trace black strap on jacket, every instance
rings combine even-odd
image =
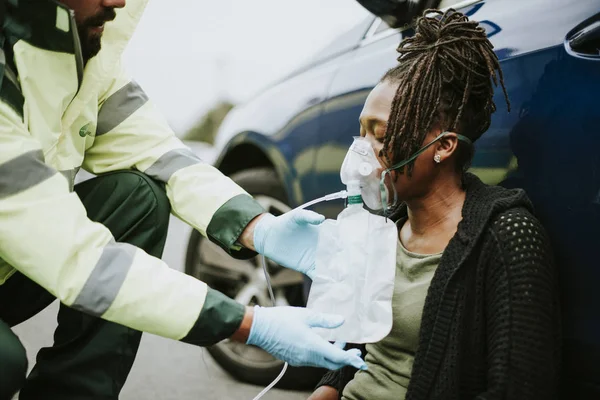
[[[3,33],[4,29],[4,24],[7,12],[7,0],[0,0],[0,48],[3,48],[4,42],[4,37]]]

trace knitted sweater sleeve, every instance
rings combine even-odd
[[[493,400],[508,399],[515,400],[552,399],[557,398],[559,362],[560,330],[557,283],[557,277],[548,239],[540,223],[526,209],[513,209],[500,214],[490,228],[491,239],[484,250],[488,255],[485,301],[487,325],[488,369],[488,388],[477,396],[477,400]]]
[[[317,385],[315,389],[324,386],[330,386],[338,390],[338,395],[341,400],[342,393],[346,385],[353,379],[355,374],[358,370],[352,366],[348,366],[338,370],[328,371],[323,377]],[[347,350],[351,348],[357,348],[361,350],[361,357],[364,359],[366,355],[366,349],[365,345],[355,344],[349,344],[344,348]]]

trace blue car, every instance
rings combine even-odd
[[[505,107],[498,107],[491,126],[478,142],[471,170],[487,183],[524,188],[534,203],[537,213],[550,235],[559,266],[562,297],[564,348],[564,399],[600,399],[600,0],[468,0],[443,2],[479,21],[486,29],[501,62],[513,111],[508,113]],[[340,166],[353,137],[359,134],[358,118],[367,95],[386,71],[396,64],[396,49],[401,39],[413,34],[413,29],[389,27],[390,18],[382,13],[368,18],[340,36],[311,61],[246,104],[234,109],[222,125],[217,141],[219,154],[216,166],[251,193],[272,213],[279,214],[315,198],[343,189],[339,175]],[[190,238],[186,263],[187,272],[204,280],[213,287],[246,304],[270,305],[264,276],[257,260],[241,261],[231,259],[215,245],[193,233]],[[211,354],[225,369],[241,380],[263,385],[271,381],[280,371],[282,364],[257,348],[226,341],[210,348]],[[306,297],[306,283],[300,274],[271,264],[270,269],[278,305],[303,305]],[[281,384],[285,387],[301,388],[312,385],[322,371],[310,369],[292,369]],[[334,218],[345,205],[339,201],[316,205],[313,210]],[[502,93],[498,91],[495,98],[497,104],[503,104]]]

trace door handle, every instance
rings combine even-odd
[[[600,13],[599,13],[580,24],[568,33],[564,43],[567,53],[571,55],[579,58],[600,60]]]

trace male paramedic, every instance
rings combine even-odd
[[[253,344],[290,363],[336,369],[348,364],[365,367],[357,353],[344,351],[318,337],[311,327],[333,328],[343,323],[342,318],[293,307],[248,308],[207,287],[203,282],[168,268],[160,259],[166,237],[169,213],[173,212],[236,258],[248,258],[259,252],[288,267],[308,274],[314,266],[314,255],[321,216],[308,212],[274,217],[263,210],[248,194],[210,165],[204,163],[176,138],[140,87],[122,71],[121,55],[146,5],[144,0],[98,0],[0,0],[0,123],[0,400],[9,399],[19,389],[21,399],[117,399],[136,355],[142,331],[205,347],[226,338]],[[23,345],[9,328],[28,319],[49,305],[57,297],[61,303],[53,346],[41,350],[31,373],[26,380],[27,361]],[[99,177],[74,186],[74,177],[81,166]],[[159,57],[161,50],[148,48]]]

